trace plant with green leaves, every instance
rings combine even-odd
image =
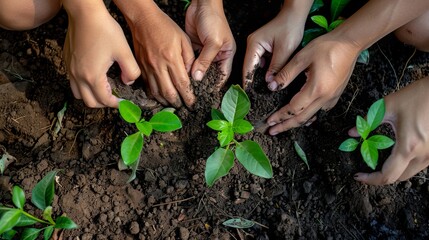
[[[371,169],[375,170],[378,163],[378,150],[386,149],[392,146],[395,142],[387,136],[381,135],[373,135],[369,137],[370,133],[378,127],[381,123],[384,117],[385,111],[385,104],[384,99],[380,99],[372,104],[369,108],[366,121],[362,116],[357,116],[356,123],[357,132],[361,137],[360,141],[359,141],[354,138],[350,138],[341,143],[339,150],[347,152],[352,152],[358,147],[359,143],[361,143],[360,151],[364,161]]]
[[[0,205],[0,239],[16,239],[18,228],[25,227],[20,234],[20,239],[31,240],[35,240],[43,231],[43,238],[46,240],[50,239],[55,229],[73,229],[78,227],[71,219],[65,216],[60,216],[53,220],[52,213],[53,209],[52,204],[55,193],[55,178],[58,171],[51,171],[40,181],[36,185],[32,190],[31,202],[38,208],[43,211],[41,219],[29,213],[24,210],[25,201],[26,201],[24,190],[18,186],[14,186],[12,189],[12,201],[15,207],[9,207]],[[39,225],[46,225],[46,227],[40,228],[28,227],[36,224]]]
[[[130,101],[126,100],[119,101],[119,113],[126,122],[134,124],[138,131],[127,136],[123,141],[121,145],[121,156],[123,161],[126,166],[130,166],[132,169],[132,174],[129,180],[130,182],[135,178],[135,174],[138,166],[141,152],[143,148],[144,140],[144,136],[149,137],[154,130],[160,132],[168,132],[180,129],[183,125],[177,115],[173,113],[174,109],[167,108],[155,114],[147,122],[142,116],[142,110],[137,105]]]
[[[191,0],[180,0],[185,3],[184,10],[186,11],[190,4],[191,4]]]
[[[212,109],[211,114],[212,120],[207,123],[207,126],[214,130],[218,131],[218,138],[220,145],[211,156],[207,159],[205,173],[205,178],[206,182],[209,186],[213,185],[215,181],[229,173],[230,170],[233,166],[235,158],[252,174],[265,178],[272,178],[273,175],[271,163],[258,143],[250,140],[246,140],[242,142],[238,142],[235,138],[235,134],[245,134],[253,130],[253,125],[248,121],[244,119],[250,109],[250,101],[244,90],[239,85],[232,85],[223,97],[221,105],[221,110]]]
[[[319,27],[310,28],[305,30],[302,42],[303,47],[309,43],[309,42],[318,37],[333,30],[337,27],[344,22],[344,19],[340,18],[340,14],[350,1],[350,0],[331,0],[330,11],[329,9],[330,15],[330,21],[328,21],[328,18],[322,15],[314,15],[310,17],[311,21]],[[310,14],[315,12],[321,9],[325,6],[323,0],[314,0],[313,4],[310,10]],[[358,57],[357,62],[367,64],[369,61],[369,52],[366,48],[366,50],[362,51]]]

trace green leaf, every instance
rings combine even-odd
[[[21,211],[23,210],[17,209],[12,209],[10,210],[5,212],[0,219],[0,235],[12,229],[16,224],[18,222],[21,215]]]
[[[226,120],[225,116],[223,114],[220,110],[216,109],[211,109],[211,116],[212,120]]]
[[[324,6],[323,0],[314,0],[313,4],[312,5],[309,13],[311,14],[312,13],[318,10],[322,7]]]
[[[173,113],[169,112],[162,111],[157,113],[148,121],[152,124],[153,129],[160,132],[167,132],[176,130],[181,128],[182,124],[178,116]]]
[[[340,15],[344,8],[349,2],[351,0],[332,0],[331,3],[331,21],[337,20],[337,19]]]
[[[339,147],[339,150],[346,152],[350,152],[354,151],[357,147],[359,143],[356,139],[352,138],[348,138],[350,139],[346,139],[344,142],[343,141]]]
[[[298,155],[304,162],[307,166],[308,170],[310,170],[310,169],[307,158],[305,153],[296,140],[295,142],[294,140],[294,146],[295,150]]]
[[[253,226],[254,226],[255,223],[252,221],[246,219],[240,218],[236,218],[232,219],[229,219],[223,222],[222,224],[229,227],[238,228],[240,229],[249,228]]]
[[[16,231],[12,229],[8,231],[2,234],[2,236],[0,233],[0,239],[5,240],[10,240],[14,239],[15,234],[16,236],[17,231]]]
[[[46,227],[43,234],[44,240],[49,240],[51,237],[53,233],[54,229],[54,227],[52,226],[48,226],[50,227]]]
[[[22,188],[18,187],[19,186],[14,186],[12,192],[12,200],[15,206],[20,209],[23,209],[25,202],[25,194]]]
[[[207,126],[214,130],[219,131],[221,131],[231,126],[232,125],[228,122],[224,120],[212,120],[207,123]]]
[[[53,207],[49,206],[43,211],[43,219],[44,219],[51,223],[51,224],[55,224],[55,223],[52,218],[52,208]]]
[[[370,126],[367,121],[360,116],[357,116],[356,124],[357,130],[360,136],[365,140],[370,132],[371,131]]]
[[[53,200],[55,192],[55,177],[57,173],[57,171],[51,171],[40,181],[35,186],[32,191],[32,195],[31,202],[37,207],[43,211],[46,207],[50,206]]]
[[[128,100],[121,100],[119,103],[119,112],[122,117],[126,122],[131,123],[136,123],[140,120],[142,112],[140,108],[135,104],[132,102]]]
[[[70,218],[63,216],[61,216],[56,219],[56,223],[54,227],[54,228],[61,229],[74,229],[78,227],[76,223],[74,223]]]
[[[365,162],[371,169],[375,170],[376,167],[378,162],[378,152],[377,148],[373,145],[372,145],[366,140],[362,143],[361,148],[361,154]]]
[[[151,134],[153,130],[152,125],[152,124],[146,121],[143,121],[136,123],[136,126],[139,131],[144,134],[144,135],[149,137]]]
[[[301,45],[304,47],[311,41],[316,38],[326,33],[327,32],[326,29],[322,28],[312,28],[304,31],[304,34]]]
[[[231,126],[229,128],[225,129],[218,133],[218,137],[217,138],[219,141],[221,147],[223,147],[227,145],[232,141],[234,137],[234,133]]]
[[[232,151],[230,149],[218,148],[207,160],[206,164],[205,175],[205,179],[207,184],[211,187],[214,183],[216,181],[220,178],[224,176],[229,172],[233,165],[234,161],[234,155]]]
[[[328,33],[329,32],[333,30],[338,27],[338,26],[344,22],[344,20],[340,19],[338,20],[336,20],[330,24],[329,25],[327,31],[328,29]]]
[[[324,16],[320,15],[316,15],[311,17],[311,20],[318,25],[323,28],[327,31],[329,31],[328,28],[328,24],[327,20]]]
[[[15,226],[16,227],[20,227],[29,226],[37,223],[37,221],[23,214],[22,214],[20,218],[19,219],[19,220]]]
[[[143,146],[143,138],[141,133],[139,132],[133,134],[126,137],[123,141],[121,145],[121,156],[125,164],[128,166],[135,162],[140,156]]]
[[[367,48],[366,50],[362,51],[359,55],[357,61],[358,63],[367,64],[369,63],[369,52]]]
[[[388,148],[394,145],[395,143],[393,140],[386,136],[382,135],[374,135],[367,139],[367,140],[369,144],[374,146],[376,148],[381,150],[384,149]]]
[[[255,175],[265,178],[272,178],[273,174],[271,165],[267,157],[258,143],[250,140],[245,141],[240,143],[235,143],[237,144],[235,153],[238,160],[249,172]]]
[[[238,85],[232,85],[229,89],[225,94],[222,101],[221,105],[221,109],[225,117],[228,121],[232,123],[238,119],[243,119],[248,113],[250,109],[250,101],[247,95],[242,88]]]
[[[233,132],[241,134],[245,134],[253,130],[254,128],[250,122],[246,120],[242,119],[237,119],[233,124]]]
[[[22,232],[21,239],[22,240],[35,240],[39,235],[42,230],[42,229],[31,228],[27,228]]]
[[[371,131],[378,127],[381,123],[384,117],[385,113],[385,106],[384,99],[382,98],[373,103],[370,107],[368,111],[367,118],[368,123]]]

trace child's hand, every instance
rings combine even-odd
[[[355,179],[364,183],[374,185],[383,185],[406,180],[410,178],[425,168],[429,166],[429,106],[428,108],[429,97],[428,93],[429,89],[429,76],[411,84],[397,92],[391,94],[385,97],[386,109],[385,117],[383,121],[390,124],[392,126],[396,136],[396,143],[390,155],[383,165],[381,171],[370,173],[356,173]],[[357,130],[354,128],[349,131],[349,135],[353,136],[357,136]]]
[[[222,86],[228,78],[232,69],[233,58],[236,50],[236,44],[225,16],[221,0],[202,1],[198,0],[193,0],[186,13],[186,31],[190,38],[194,49],[200,51],[200,54],[193,64],[191,72],[194,79],[197,80],[201,80],[212,62],[216,62],[219,63],[219,67],[222,74],[218,87]]]
[[[116,61],[119,65],[122,71],[121,77],[124,83],[131,84],[140,76],[140,69],[132,53],[121,28],[117,22],[111,17],[101,0],[89,2],[83,1],[85,6],[78,6],[82,2],[72,0],[72,2],[64,1],[64,5],[69,15],[69,25],[65,42],[64,51],[64,57],[68,70],[70,80],[71,88],[75,97],[79,99],[83,99],[86,105],[93,108],[106,107],[118,108],[118,101],[117,97],[113,96],[111,88],[108,82],[106,73],[112,64]]]

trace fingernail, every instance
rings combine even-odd
[[[273,126],[277,123],[273,122],[268,122],[269,127],[270,126]]]
[[[278,134],[278,132],[276,131],[272,131],[274,132],[270,132],[270,135],[274,136]]]
[[[194,73],[194,80],[201,81],[204,75],[202,71],[198,70]]]
[[[274,75],[270,75],[266,78],[266,82],[269,83],[271,83],[272,82],[274,77],[272,76]]]
[[[268,87],[271,91],[275,91],[276,90],[278,85],[277,82],[273,81],[269,83]]]
[[[134,84],[135,81],[130,81],[132,82],[128,82],[127,85],[131,85]]]

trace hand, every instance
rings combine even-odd
[[[174,22],[156,6],[152,6],[152,11],[144,15],[137,21],[128,20],[128,23],[132,31],[135,53],[142,69],[142,73],[146,85],[149,89],[148,93],[164,105],[172,105],[175,107],[182,107],[181,97],[189,108],[195,103],[195,97],[192,91],[190,81],[188,74],[195,59],[190,40],[177,24]]]
[[[292,128],[297,127],[315,120],[315,115],[320,109],[327,110],[331,109],[337,102],[347,83],[354,67],[360,49],[356,47],[352,43],[332,34],[326,34],[312,41],[294,56],[291,60],[268,84],[269,89],[273,91],[281,90],[290,84],[300,72],[305,71],[307,79],[300,91],[294,96],[288,104],[270,116],[266,121],[270,127],[269,134],[274,135]]]
[[[113,96],[111,88],[108,82],[106,73],[112,64],[117,61],[122,71],[121,77],[124,84],[132,84],[136,78],[140,77],[140,70],[120,26],[109,14],[102,1],[94,6],[86,3],[83,9],[78,9],[75,5],[69,9],[67,7],[68,2],[64,2],[69,15],[69,25],[65,41],[64,52],[64,57],[68,70],[72,92],[77,99],[82,99],[88,107],[96,108],[107,107],[118,108],[118,101],[117,97]]]
[[[428,93],[429,87],[429,76],[411,84],[397,92],[391,94],[385,97],[386,111],[383,122],[388,123],[392,126],[396,136],[396,143],[390,155],[383,165],[381,171],[370,173],[356,173],[355,180],[372,185],[383,185],[406,180],[418,173],[429,165],[429,106],[428,108],[429,97]],[[358,136],[356,128],[349,130],[349,135],[354,137]]]
[[[230,75],[232,68],[233,59],[236,49],[236,45],[223,10],[222,1],[217,0],[205,1],[193,0],[186,13],[186,20],[185,25],[186,31],[190,38],[192,43],[193,49],[200,51],[200,55],[195,61],[192,66],[192,75],[195,80],[201,80],[212,62],[217,62],[222,73],[222,76],[218,85],[221,88]]]
[[[243,87],[246,89],[253,80],[253,76],[256,68],[261,67],[265,64],[264,54],[268,53],[272,53],[271,62],[266,74],[265,78],[268,83],[272,82],[274,77],[285,65],[292,54],[299,45],[302,39],[304,30],[305,23],[312,1],[306,1],[301,0],[297,1],[285,1],[284,5],[280,13],[271,21],[250,35],[247,40],[247,47],[244,61],[243,72]]]

